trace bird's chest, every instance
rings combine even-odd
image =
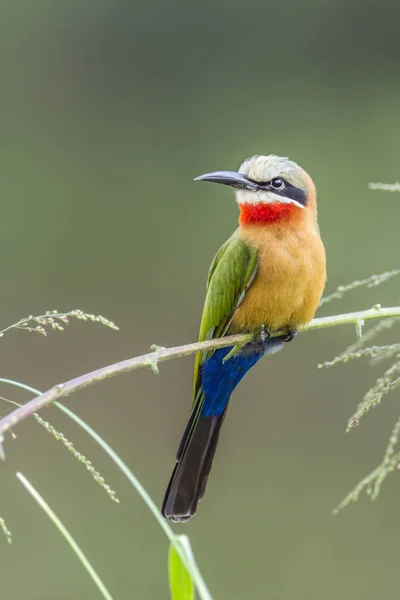
[[[272,330],[277,330],[283,328],[297,328],[309,322],[313,317],[321,297],[326,278],[325,271],[325,255],[322,243],[317,233],[313,233],[306,238],[303,233],[288,235],[282,238],[278,236],[272,236],[260,241],[258,270],[254,280],[247,291],[243,300],[234,315],[233,324],[238,330],[253,330],[263,325]]]

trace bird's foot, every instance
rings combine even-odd
[[[293,329],[288,329],[286,335],[282,336],[283,343],[284,342],[288,342],[292,341],[297,334],[297,330]]]
[[[260,336],[261,342],[264,343],[267,339],[271,338],[271,331],[264,325],[262,325]]]

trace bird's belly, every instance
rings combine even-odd
[[[232,322],[231,331],[252,331],[264,326],[272,331],[282,329],[297,329],[311,321],[317,308],[325,282],[325,263],[315,259],[314,255],[282,258],[281,253],[276,253],[274,257],[269,254],[265,259],[261,259],[257,275],[247,291],[243,300],[235,312]]]
[[[285,289],[273,289],[264,282],[259,281],[255,281],[252,286],[248,291],[243,301],[235,312],[232,324],[235,330],[242,331],[251,331],[258,328],[263,325],[272,331],[284,328],[296,328],[308,322],[308,312],[311,312],[311,319],[314,311],[308,311],[304,304],[304,294],[290,286],[285,286]]]

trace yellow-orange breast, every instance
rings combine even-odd
[[[257,273],[244,298],[234,315],[231,330],[236,331],[252,331],[264,325],[272,331],[284,328],[296,329],[308,323],[313,318],[323,291],[326,279],[326,262],[324,246],[317,231],[315,221],[311,221],[305,226],[293,229],[258,225],[240,228],[239,235],[248,244],[259,251],[259,264]]]

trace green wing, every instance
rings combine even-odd
[[[204,306],[199,335],[199,341],[207,340],[225,335],[236,309],[242,300],[247,289],[251,283],[256,273],[258,264],[258,252],[252,249],[239,238],[237,230],[218,251],[210,267],[207,283],[206,297]],[[199,367],[211,353],[209,352],[196,355],[194,378],[194,401],[195,403],[198,390]]]
[[[204,306],[199,335],[199,341],[207,340],[225,335],[228,329],[235,311],[242,300],[257,271],[258,263],[258,252],[247,245],[239,238],[237,230],[218,251],[210,267],[207,283],[206,297]],[[181,461],[189,444],[199,418],[204,399],[201,388],[199,375],[201,365],[213,353],[211,351],[196,354],[194,377],[193,410],[177,452],[177,462]],[[208,463],[208,472],[212,462]],[[199,492],[201,498],[203,492]],[[202,479],[204,484],[206,479]]]

